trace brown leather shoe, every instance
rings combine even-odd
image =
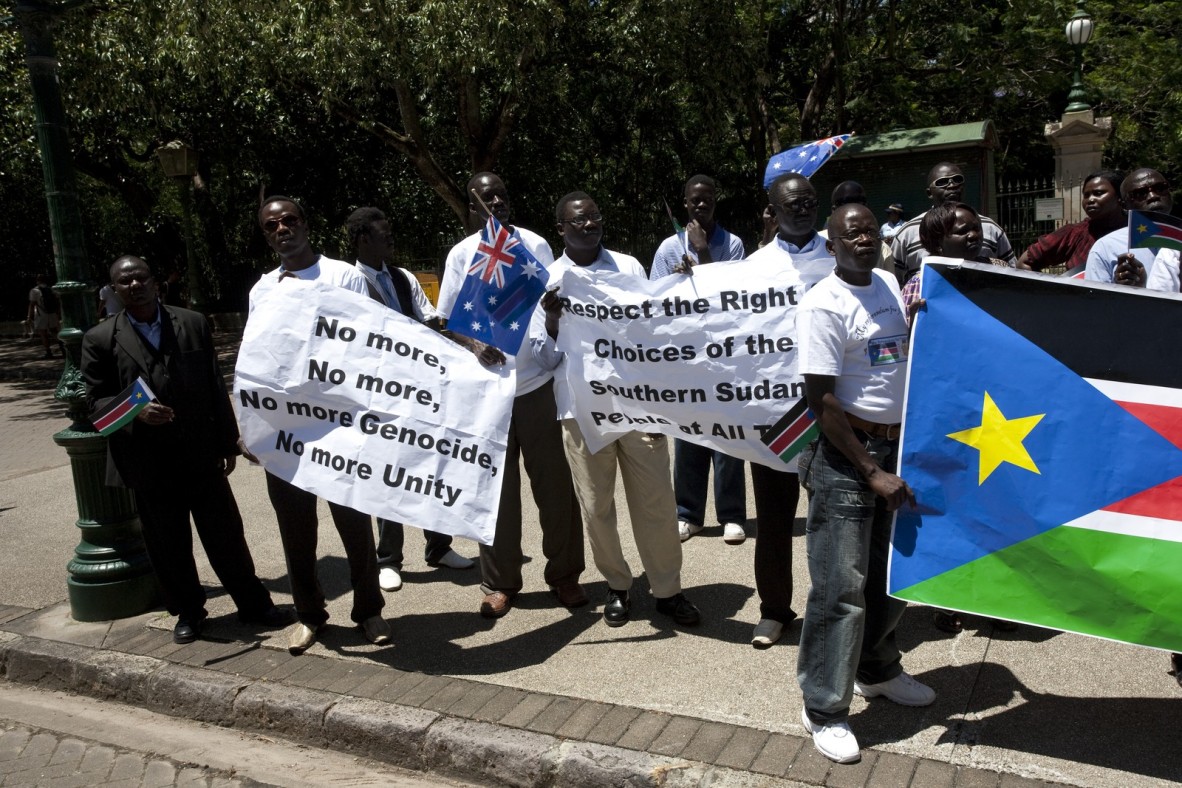
[[[553,586],[551,590],[555,593],[560,604],[568,608],[576,608],[588,604],[589,599],[581,585],[578,582],[572,581]]]
[[[480,613],[482,617],[492,619],[499,618],[508,613],[511,607],[511,598],[505,593],[498,591],[486,594],[480,607]]]

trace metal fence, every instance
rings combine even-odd
[[[1021,256],[1025,249],[1039,237],[1056,229],[1054,221],[1035,221],[1035,203],[1037,199],[1055,196],[1056,190],[1053,176],[1005,180],[998,179],[997,192],[998,215],[993,217],[1004,230],[1016,255]]]

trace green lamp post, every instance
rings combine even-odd
[[[1066,25],[1065,31],[1068,41],[1075,51],[1073,84],[1068,95],[1069,104],[1066,108],[1066,113],[1082,112],[1091,109],[1083,84],[1082,73],[1082,56],[1083,50],[1091,38],[1094,28],[1092,17],[1084,9],[1085,0],[1077,0],[1077,9]]]
[[[93,285],[89,283],[79,204],[58,77],[58,64],[52,33],[55,22],[64,12],[85,4],[90,0],[66,0],[57,4],[42,0],[18,0],[14,15],[3,22],[16,23],[24,39],[35,109],[37,139],[41,154],[58,283],[54,287],[62,303],[63,327],[59,336],[67,350],[64,372],[54,396],[66,404],[71,425],[53,436],[56,443],[66,449],[70,459],[79,517],[76,523],[83,533],[68,566],[67,591],[73,618],[80,621],[95,621],[134,616],[153,607],[159,590],[140,536],[140,524],[130,491],[105,485],[106,441],[90,424],[84,383],[79,368],[82,333],[96,321]]]

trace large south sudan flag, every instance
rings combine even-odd
[[[900,511],[893,537],[888,591],[895,596],[933,605],[1182,652],[1182,297],[1051,278],[982,266],[933,263],[924,267],[922,292],[929,305],[918,317],[912,344],[900,472],[915,491],[920,508]]]

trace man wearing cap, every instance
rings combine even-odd
[[[898,232],[903,227],[904,223],[903,216],[904,210],[901,203],[891,203],[886,210],[887,221],[882,224],[880,230],[880,234],[885,241],[889,242]]]

